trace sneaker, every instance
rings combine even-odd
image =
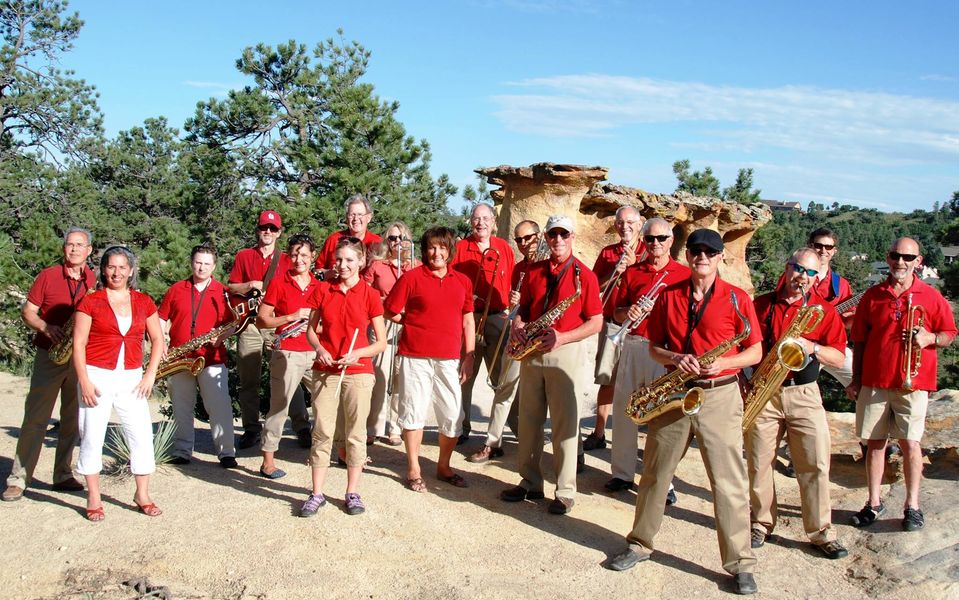
[[[237,441],[236,446],[239,449],[246,449],[251,448],[259,444],[261,440],[261,434],[257,431],[245,431]]]
[[[586,436],[583,442],[583,451],[590,451],[607,448],[607,443],[605,435],[600,436],[596,436],[594,432]]]
[[[18,486],[10,485],[5,490],[2,495],[2,501],[7,502],[17,501],[21,499],[25,489]]]
[[[225,456],[218,459],[222,468],[228,469],[237,468],[238,464],[234,456]]]
[[[671,486],[667,493],[666,502],[665,501],[666,506],[672,506],[678,502],[678,498],[673,487]]]
[[[320,508],[326,504],[326,500],[323,494],[310,494],[307,500],[300,509],[300,517],[311,517],[316,515],[319,508]]]
[[[758,589],[752,573],[738,573],[733,576],[733,592],[739,595],[748,595],[756,593]]]
[[[345,496],[347,514],[352,515],[358,515],[365,512],[365,507],[359,494],[353,493],[347,493]]]
[[[785,466],[783,470],[783,474],[787,477],[795,479],[797,477],[795,468],[794,464],[790,459],[790,462]]]
[[[769,538],[769,535],[765,532],[759,529],[751,529],[751,548],[756,549],[763,547],[765,543]]]
[[[854,527],[864,527],[872,524],[885,510],[884,504],[882,502],[877,506],[870,506],[868,503],[858,512],[851,517],[850,522]]]
[[[904,517],[902,521],[902,529],[905,531],[916,531],[923,528],[924,524],[924,517],[922,512],[920,509],[906,508],[904,512]]]
[[[848,550],[837,540],[831,541],[820,544],[813,544],[827,559],[838,559],[848,556]]]

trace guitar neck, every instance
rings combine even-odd
[[[865,292],[865,289],[839,304],[835,307],[837,312],[841,315],[856,307],[859,303],[861,299]]]

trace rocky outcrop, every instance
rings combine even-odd
[[[747,206],[714,198],[692,196],[686,193],[656,194],[639,189],[605,183],[608,173],[606,167],[544,163],[538,163],[527,167],[502,166],[476,169],[491,185],[500,186],[492,194],[498,213],[498,233],[503,237],[510,238],[514,225],[527,218],[544,225],[549,215],[564,214],[575,219],[577,230],[576,255],[591,266],[601,248],[618,240],[613,225],[616,210],[622,206],[635,206],[645,218],[657,216],[667,219],[673,226],[675,236],[673,255],[684,262],[682,250],[686,238],[694,229],[709,228],[722,234],[726,248],[726,256],[719,270],[723,278],[751,292],[753,288],[745,258],[746,245],[756,230],[773,217],[766,205]]]

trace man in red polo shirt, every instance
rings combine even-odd
[[[211,433],[215,452],[222,467],[233,468],[237,466],[235,457],[233,416],[228,387],[227,354],[221,338],[186,355],[192,358],[203,357],[206,365],[196,376],[185,370],[171,375],[168,384],[176,426],[171,463],[179,465],[190,463],[194,446],[194,412],[198,387],[205,408],[210,417]],[[165,295],[158,310],[161,326],[169,335],[171,351],[236,318],[226,299],[227,288],[212,277],[217,263],[216,250],[212,245],[205,243],[194,247],[191,253],[191,277],[173,284]]]
[[[19,500],[30,483],[45,439],[47,426],[59,394],[60,398],[60,419],[52,488],[57,491],[82,491],[84,486],[73,476],[72,466],[73,450],[79,438],[78,423],[77,377],[71,362],[61,365],[53,364],[48,355],[49,348],[73,332],[64,330],[64,326],[85,294],[95,287],[95,276],[86,262],[92,251],[92,234],[83,228],[71,227],[65,234],[63,247],[64,263],[43,270],[34,281],[21,312],[25,324],[36,333],[33,340],[36,350],[30,387],[24,406],[24,415],[12,467],[1,499],[5,501]]]
[[[857,311],[852,333],[854,344],[853,379],[846,392],[856,403],[857,435],[867,441],[866,470],[869,495],[866,506],[850,519],[855,527],[871,525],[884,510],[880,489],[885,463],[885,447],[889,437],[897,438],[902,452],[906,491],[902,529],[912,532],[923,527],[924,518],[919,506],[919,491],[922,474],[921,438],[923,433],[929,393],[936,390],[937,349],[949,346],[955,338],[957,331],[951,307],[938,291],[915,276],[915,270],[922,264],[919,243],[905,236],[895,241],[887,254],[889,274],[886,280],[866,291]],[[917,306],[924,311],[923,323],[919,326]]]
[[[282,232],[282,219],[276,211],[266,210],[260,214],[257,226],[257,247],[242,249],[236,256],[227,287],[234,294],[245,295],[254,289],[264,293],[273,278],[286,272],[290,267],[289,257],[275,246]],[[239,336],[237,346],[237,372],[239,379],[239,401],[244,432],[235,446],[240,449],[247,449],[260,443],[262,427],[260,420],[260,398],[259,393],[264,345],[271,346],[275,335],[272,330],[263,330],[251,324]],[[302,389],[298,387],[290,404],[289,415],[300,446],[308,449],[311,444],[311,427]]]
[[[811,291],[830,304],[835,307],[851,299],[853,294],[849,281],[831,269],[831,261],[838,251],[838,234],[829,228],[821,227],[810,233],[807,245],[817,253],[820,263],[818,275],[813,284]],[[847,348],[844,352],[846,358],[841,366],[835,367],[823,364],[823,370],[830,374],[844,387],[848,386],[852,378],[852,350]],[[847,331],[851,328],[856,309],[855,305],[840,315],[844,321]]]
[[[829,490],[830,438],[826,414],[817,382],[820,364],[838,366],[844,361],[846,344],[845,330],[841,319],[833,306],[810,290],[819,268],[819,258],[815,251],[808,247],[797,250],[788,260],[782,282],[776,290],[755,299],[756,314],[762,328],[766,361],[778,362],[777,345],[804,305],[819,305],[823,312],[822,320],[810,331],[801,333],[798,339],[810,361],[803,370],[788,373],[781,388],[770,398],[744,436],[750,485],[751,547],[761,548],[776,527],[778,510],[773,471],[778,447],[785,433],[797,473],[804,529],[812,545],[827,558],[838,559],[848,555],[846,548],[838,541],[836,530],[832,527]]]
[[[598,386],[596,417],[594,430],[583,440],[583,451],[590,451],[606,447],[605,431],[612,407],[617,367],[620,356],[620,347],[608,342],[608,336],[618,327],[613,318],[614,306],[612,301],[616,291],[621,287],[622,275],[628,267],[634,265],[645,249],[639,233],[645,222],[638,210],[631,206],[622,206],[616,212],[614,226],[621,241],[605,247],[600,251],[593,268],[603,293],[604,326],[598,337],[594,374],[594,381]]]
[[[323,245],[316,262],[316,268],[330,271],[334,268],[336,246],[341,237],[354,237],[362,241],[368,250],[372,244],[383,241],[380,236],[368,230],[368,226],[373,216],[373,211],[369,202],[362,194],[354,194],[345,203],[345,207],[347,229],[335,232],[328,236]]]
[[[670,253],[673,241],[673,233],[668,221],[657,217],[646,222],[643,227],[643,242],[647,250],[646,259],[627,268],[613,298],[608,304],[614,308],[614,320],[618,325],[627,320],[640,322],[625,337],[616,373],[613,402],[613,438],[611,456],[611,479],[604,485],[607,490],[615,492],[633,488],[636,470],[638,442],[638,427],[624,415],[629,396],[634,391],[649,384],[665,372],[665,368],[649,355],[648,316],[656,299],[665,287],[688,279],[691,273],[688,267],[672,259]],[[671,505],[677,501],[671,484],[666,501]]]
[[[682,371],[693,378],[688,385],[701,388],[705,395],[699,412],[688,417],[680,410],[669,410],[649,420],[644,457],[644,471],[637,488],[637,501],[633,529],[627,536],[628,548],[608,562],[608,568],[618,571],[626,570],[649,558],[653,550],[653,539],[661,527],[668,487],[677,467],[695,435],[711,483],[716,528],[723,568],[733,576],[732,589],[739,594],[751,594],[758,591],[752,573],[757,562],[750,546],[750,534],[747,473],[742,460],[742,425],[743,408],[738,379],[740,369],[760,362],[762,338],[752,301],[744,291],[722,280],[717,274],[724,247],[721,236],[713,230],[700,229],[693,232],[686,240],[686,259],[692,272],[689,279],[665,289],[658,297],[649,319],[650,354],[657,362]],[[698,358],[743,334],[747,325],[751,330],[740,343],[705,367],[701,365]]]
[[[508,502],[544,498],[544,481],[541,464],[544,439],[543,427],[549,410],[552,427],[553,462],[556,475],[555,497],[548,507],[549,513],[563,515],[572,509],[576,492],[577,448],[579,444],[579,378],[574,376],[584,361],[586,349],[583,340],[597,333],[602,325],[602,310],[596,277],[585,264],[573,256],[575,229],[572,219],[566,216],[550,216],[545,230],[550,250],[550,257],[531,266],[520,290],[520,307],[510,335],[510,343],[525,346],[538,341],[540,348],[522,360],[520,368],[520,402],[519,472],[522,478],[520,484],[501,492],[501,499]],[[531,340],[526,329],[543,315],[574,295],[579,284],[580,293],[557,319]]]
[[[451,268],[463,274],[473,283],[474,305],[474,322],[477,328],[477,339],[476,350],[482,360],[474,360],[473,367],[461,390],[464,415],[463,430],[457,443],[464,443],[469,437],[471,426],[472,391],[481,362],[485,362],[488,372],[494,369],[492,361],[496,348],[496,343],[505,324],[510,292],[510,279],[515,263],[513,252],[506,240],[492,235],[495,219],[493,208],[489,204],[480,203],[473,208],[470,218],[472,232],[468,237],[457,242],[455,254],[450,264]],[[503,402],[512,397],[516,384],[514,379],[494,392],[494,404]],[[486,315],[485,326],[480,322],[485,311]]]

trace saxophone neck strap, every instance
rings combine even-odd
[[[571,255],[570,257],[557,274],[553,275],[551,266],[547,264],[547,287],[544,299],[543,310],[545,313],[550,307],[550,300],[563,277],[569,268],[574,263],[574,259]],[[578,264],[576,267],[577,276],[579,271]]]
[[[196,322],[206,294],[210,287],[212,282],[208,282],[207,286],[203,290],[199,295],[199,300],[196,299],[195,289],[195,284],[191,277],[189,281],[191,286],[190,290],[191,306],[190,340],[196,337]]]
[[[687,322],[687,330],[685,340],[683,354],[691,354],[691,342],[692,334],[700,322],[708,304],[714,294],[715,288],[715,280],[705,294],[698,307],[694,297],[693,285],[689,287],[688,305]]]

